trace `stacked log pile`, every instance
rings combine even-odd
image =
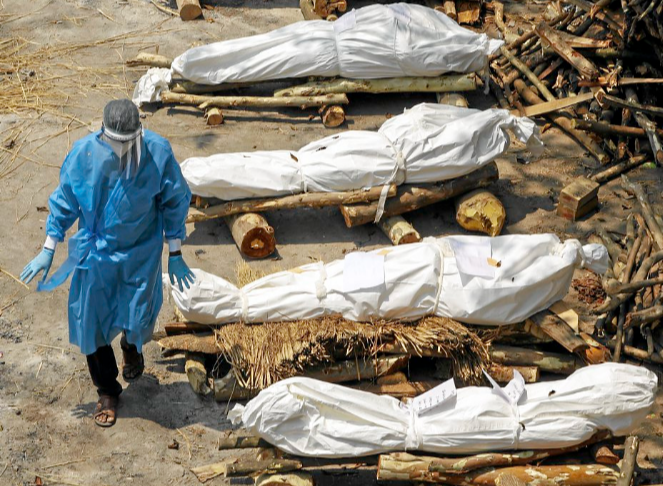
[[[610,1],[565,0],[549,3],[545,15],[520,34],[508,26],[514,25],[514,18],[504,18],[504,7],[498,0],[491,3],[495,22],[507,42],[490,61],[490,87],[503,107],[534,116],[532,109],[547,102],[552,109],[545,114],[546,120],[563,130],[602,165],[608,167],[591,179],[601,184],[633,168],[649,162],[663,165],[663,152],[660,139],[662,133],[655,120],[663,114],[663,108],[659,108],[663,66],[663,7],[662,3],[636,0]],[[572,207],[568,219],[576,217]]]

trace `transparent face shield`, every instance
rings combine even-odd
[[[120,172],[128,179],[136,175],[140,161],[143,132],[142,124],[135,132],[128,134],[122,134],[112,130],[102,124],[102,137],[111,147],[120,160]]]

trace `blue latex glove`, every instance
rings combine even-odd
[[[175,256],[170,256],[168,262],[168,269],[171,285],[175,285],[175,279],[177,279],[179,290],[183,292],[183,284],[187,289],[190,288],[190,283],[193,284],[195,277],[193,273],[188,266],[181,255],[177,255]]]
[[[41,271],[43,271],[42,281],[45,281],[49,272],[53,260],[54,250],[45,248],[25,267],[20,276],[20,280],[27,284],[31,282],[34,277]]]

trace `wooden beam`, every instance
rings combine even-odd
[[[582,338],[575,334],[575,331],[561,319],[548,310],[534,314],[530,318],[539,328],[559,344],[572,353],[578,353],[590,347]]]

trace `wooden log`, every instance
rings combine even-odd
[[[605,136],[618,136],[631,137],[646,138],[647,134],[644,129],[630,126],[609,124],[604,122],[578,119],[573,119],[573,126],[578,129],[590,131]],[[663,130],[657,129],[656,133],[661,136],[663,136]]]
[[[634,312],[628,315],[627,321],[625,325],[628,328],[635,326],[640,326],[651,323],[655,322],[663,317],[663,306],[658,305],[642,310]]]
[[[637,199],[648,228],[654,240],[655,245],[658,250],[663,250],[663,233],[656,220],[655,215],[656,214],[652,209],[648,198],[640,184],[630,181],[626,176],[622,176],[623,184],[625,187],[633,192]],[[641,278],[640,280],[645,280]]]
[[[481,9],[481,1],[475,1],[459,0],[456,5],[457,15],[457,20],[459,24],[474,24],[478,22],[480,17]]]
[[[301,462],[293,459],[273,459],[264,461],[246,460],[233,460],[211,464],[190,469],[200,482],[205,482],[219,476],[228,477],[245,476],[257,473],[274,473],[294,471],[302,468]]]
[[[345,122],[345,111],[342,106],[335,105],[327,107],[321,107],[321,118],[324,126],[328,128],[335,128],[339,126]]]
[[[599,48],[609,48],[613,44],[613,40],[600,40],[584,36],[573,35],[562,30],[555,30],[554,33],[568,46],[572,48],[590,48],[594,49]]]
[[[301,472],[297,473],[275,474],[263,474],[255,478],[255,486],[313,486],[315,485],[312,474],[305,472]]]
[[[322,17],[315,12],[314,0],[300,0],[299,3],[300,9],[305,20],[322,20]]]
[[[457,14],[455,0],[444,0],[443,6],[444,12],[446,15],[455,21],[458,19]]]
[[[551,457],[572,453],[610,437],[610,433],[606,431],[599,431],[588,440],[578,445],[555,449],[489,453],[484,453],[470,456],[449,458],[439,457],[414,456],[415,460],[427,463],[427,469],[431,472],[458,476],[478,470],[508,466],[520,466],[540,462]],[[409,454],[405,453],[388,454],[398,460],[403,458],[407,461]]]
[[[565,3],[573,5],[579,8],[605,23],[610,27],[613,33],[617,33],[617,37],[621,38],[619,32],[621,29],[621,25],[607,13],[601,10],[596,10],[594,7],[594,3],[587,0],[565,0]]]
[[[388,375],[402,369],[409,364],[409,355],[394,355],[392,356],[381,356],[374,359],[362,359],[341,361],[333,364],[326,365],[310,368],[304,371],[304,376],[332,383],[340,383],[352,381],[358,381],[375,378],[381,376]]]
[[[276,243],[273,229],[262,215],[255,213],[244,213],[225,217],[224,219],[231,232],[232,236],[238,247],[243,255],[253,258],[262,258],[266,257],[274,252],[276,247]]]
[[[634,112],[645,113],[654,116],[663,117],[663,108],[651,105],[642,104],[622,99],[608,94],[601,90],[596,94],[596,98],[599,102],[599,103],[619,108],[626,108]]]
[[[451,199],[474,189],[485,187],[494,181],[498,179],[498,170],[496,164],[493,162],[462,177],[433,184],[416,186],[406,184],[398,187],[396,196],[386,200],[383,217],[389,217],[399,215],[411,211],[445,200]],[[344,218],[347,227],[353,227],[373,222],[378,208],[377,202],[372,202],[367,204],[355,205],[344,204],[340,205],[340,210]]]
[[[590,346],[582,338],[575,334],[575,331],[565,322],[560,318],[547,310],[535,314],[529,318],[532,322],[559,344],[572,353],[580,353]]]
[[[266,107],[270,108],[285,107],[296,107],[303,108],[339,104],[348,104],[348,100],[346,94],[333,94],[320,96],[304,97],[260,97],[238,96],[208,96],[174,93],[171,91],[166,91],[162,93],[162,103],[174,103],[188,105],[196,105],[201,109],[206,109],[212,107],[224,108],[243,107]]]
[[[232,370],[223,377],[214,380],[213,385],[214,399],[218,402],[224,402],[250,399],[256,396],[259,390],[250,390],[241,386],[237,382],[235,374],[233,370]]]
[[[591,452],[594,459],[598,464],[611,465],[617,465],[620,459],[619,456],[614,453],[608,445],[598,444],[591,448]]]
[[[655,353],[650,356],[647,351],[631,346],[623,345],[621,350],[622,354],[630,357],[636,359],[646,362],[656,364],[660,366],[663,365],[663,357]],[[606,343],[608,348],[614,350],[616,346],[616,341],[609,341]]]
[[[501,384],[505,384],[512,380],[514,375],[514,370],[519,372],[523,376],[525,383],[534,383],[538,381],[540,376],[539,368],[536,366],[516,366],[512,367],[493,363],[489,368],[488,372],[495,381]]]
[[[126,66],[146,66],[164,68],[170,68],[172,63],[172,59],[166,57],[161,55],[142,52],[137,54],[136,58],[126,61]]]
[[[490,357],[492,361],[501,364],[515,366],[535,366],[539,367],[541,371],[558,374],[569,375],[584,365],[576,356],[531,350],[531,349],[508,346],[495,344],[489,348]]]
[[[522,73],[536,88],[545,99],[549,101],[554,101],[556,98],[538,78],[527,66],[527,65],[520,60],[514,55],[504,46],[500,48],[502,53],[516,69]]]
[[[452,92],[437,92],[436,94],[438,104],[445,104],[458,107],[466,108],[470,107],[466,98],[466,97],[458,93]]]
[[[654,158],[659,166],[663,164],[663,148],[657,132],[657,127],[644,113],[636,111],[634,114],[636,121],[646,134],[649,141]],[[639,100],[635,91],[631,86],[624,91],[628,102],[633,103],[637,103]]]
[[[232,431],[226,436],[218,439],[218,450],[240,449],[249,448],[263,448],[272,447],[269,443],[257,436],[248,434],[246,431],[242,432]]]
[[[186,334],[166,337],[157,342],[160,346],[166,349],[172,350],[194,352],[194,353],[217,354],[220,352],[216,344],[216,336],[210,333],[205,334]]]
[[[407,77],[366,80],[338,78],[326,81],[316,81],[274,91],[274,97],[308,97],[332,94],[359,93],[392,93],[415,92],[441,92],[474,91],[477,86],[477,75],[472,74],[448,75],[437,77]]]
[[[393,245],[397,246],[402,244],[406,244],[420,242],[422,238],[415,228],[401,216],[393,216],[391,217],[381,219],[378,225],[385,235],[389,238]]]
[[[239,200],[199,209],[190,210],[186,223],[198,222],[236,214],[261,212],[301,208],[318,208],[348,204],[364,203],[378,200],[383,186],[371,188],[367,190],[362,189],[353,191],[322,193],[305,193],[281,197]],[[387,193],[388,199],[397,195],[397,185],[391,185]]]
[[[186,322],[174,322],[172,323],[168,323],[164,325],[164,330],[167,336],[195,333],[208,333],[212,331],[212,327],[208,325]]]
[[[208,385],[208,377],[205,365],[205,355],[200,353],[186,353],[185,358],[185,372],[190,385],[194,392],[199,395],[208,395],[211,391]]]
[[[322,18],[327,18],[331,15],[337,10],[344,13],[347,9],[347,4],[346,0],[314,0],[313,4],[313,8],[315,13]]]
[[[214,107],[209,109],[205,112],[205,117],[207,125],[212,126],[220,125],[223,123],[224,119],[223,115],[219,108]]]
[[[619,476],[617,480],[617,486],[630,486],[633,476],[636,463],[637,454],[639,449],[639,438],[636,436],[630,436],[625,440],[624,457],[621,466]]]
[[[583,78],[591,80],[598,78],[599,72],[595,65],[568,45],[562,37],[545,22],[540,22],[535,29],[538,35],[548,43],[552,49],[577,70]]]
[[[610,282],[605,288],[606,292],[610,294],[630,293],[635,292],[641,289],[652,287],[658,285],[663,285],[663,278],[656,278],[640,281],[633,281],[626,283],[619,283],[615,281]]]
[[[552,114],[548,116],[553,122],[568,133],[572,137],[585,147],[586,150],[598,160],[600,164],[604,165],[610,161],[610,156],[601,148],[597,142],[584,133],[575,129],[571,120],[559,114]],[[514,86],[518,92],[528,103],[533,104],[542,103],[543,101],[527,87],[522,80],[515,80]]]
[[[435,472],[428,469],[428,462],[419,457],[405,453],[380,456],[378,466],[377,481],[420,481],[432,483],[440,483],[457,486],[501,486],[501,476],[512,476],[526,484],[538,484],[545,480],[545,484],[562,484],[566,486],[600,486],[615,484],[618,473],[609,467],[601,465],[541,466],[515,466],[500,468],[491,468],[481,469],[463,474],[451,474]]]
[[[576,221],[586,215],[598,206],[598,195],[599,183],[581,176],[577,178],[570,184],[563,188],[560,194],[557,210],[557,214],[571,221]]]
[[[180,17],[184,21],[188,21],[196,19],[202,15],[202,9],[200,5],[199,0],[176,0]]]
[[[399,371],[392,374],[382,376],[377,378],[376,383],[379,385],[393,385],[402,383],[406,383],[408,381],[407,377],[404,373]]]
[[[398,399],[415,397],[433,388],[442,383],[441,381],[432,381],[425,381],[390,384],[365,384],[353,385],[352,387],[360,390],[379,395],[388,395]]]
[[[456,199],[456,220],[460,226],[469,231],[477,231],[487,234],[492,237],[499,235],[504,225],[506,218],[506,211],[500,200],[490,192],[486,190],[480,189],[466,194]]]

